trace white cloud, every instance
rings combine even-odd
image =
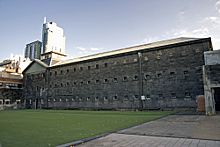
[[[81,47],[77,47],[75,48],[81,51],[86,51],[86,48]]]
[[[90,48],[91,51],[99,51],[101,49],[99,48]]]
[[[219,14],[220,12],[220,0],[218,0],[215,5],[216,9],[218,12]]]
[[[149,37],[151,36],[147,37],[141,41],[141,44],[145,44],[150,43],[156,41],[160,40],[159,39],[158,37]]]
[[[210,17],[206,17],[196,23],[194,23],[192,27],[184,28],[177,28],[170,30],[169,31],[164,34],[166,34],[166,38],[183,37],[193,37],[197,38],[210,37],[212,38],[213,48],[216,49],[220,49],[220,17],[214,16],[208,16]]]
[[[78,46],[76,47],[75,47],[79,56],[82,56],[96,53],[101,50],[101,48],[97,48],[93,47],[87,48]]]

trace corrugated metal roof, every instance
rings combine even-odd
[[[151,43],[141,45],[130,47],[119,49],[111,51],[100,53],[92,55],[80,57],[67,60],[58,62],[58,63],[53,65],[53,66],[57,66],[61,65],[66,64],[77,62],[93,59],[103,57],[115,55],[119,54],[126,53],[134,51],[138,51],[140,50],[154,48],[164,46],[180,43],[192,41],[203,39],[205,38],[195,38],[179,37],[181,38],[176,38],[167,40],[159,41]]]

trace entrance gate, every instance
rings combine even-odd
[[[216,88],[214,88],[214,95],[215,103],[215,107],[216,111],[220,111],[220,87]]]

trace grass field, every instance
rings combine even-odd
[[[161,111],[137,112],[132,112],[128,111],[124,112],[118,111],[87,111],[65,110],[19,110],[17,111],[0,111],[0,146],[5,147],[42,147],[53,146],[70,142],[84,138],[94,136],[100,134],[125,128],[129,127],[148,121],[161,117],[172,112]]]

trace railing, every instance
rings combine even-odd
[[[1,104],[0,107],[0,112],[1,110],[12,109],[19,109],[21,106],[20,102],[19,104],[16,102],[15,102],[11,104]]]
[[[12,74],[5,72],[0,72],[0,77],[5,78],[18,79],[22,79],[22,75],[20,74],[18,74],[14,75],[16,74]]]

